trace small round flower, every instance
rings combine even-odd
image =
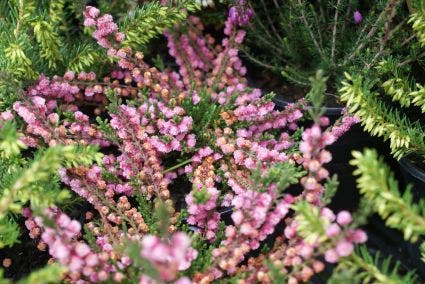
[[[342,226],[346,225],[352,222],[352,218],[350,213],[347,211],[341,211],[337,216],[337,223],[341,225]]]
[[[339,257],[338,253],[335,250],[331,249],[326,251],[324,256],[326,261],[330,263],[336,263],[338,261]]]
[[[340,240],[336,246],[335,250],[340,257],[345,257],[351,254],[354,250],[354,245],[350,242],[346,240]]]
[[[361,23],[363,19],[362,15],[357,9],[354,13],[353,18],[354,18],[354,22],[357,24]]]
[[[336,224],[332,224],[331,224],[328,229],[327,227],[326,234],[329,238],[332,238],[336,236],[341,232],[340,227]]]

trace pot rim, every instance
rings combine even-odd
[[[342,115],[342,112],[344,108],[344,106],[338,107],[332,107],[324,106],[326,116],[327,115]],[[279,98],[277,98],[276,96],[272,99],[275,104],[281,107],[284,107],[293,102],[291,102],[291,101]],[[307,109],[311,109],[314,107],[310,106],[307,106]]]
[[[398,161],[402,168],[403,168],[408,172],[414,177],[419,180],[425,183],[425,171],[415,165],[409,158],[405,157],[403,158],[402,158]]]

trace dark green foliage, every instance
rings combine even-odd
[[[356,1],[326,0],[318,1],[296,0],[282,1],[278,0],[270,1],[250,1],[256,13],[249,33],[246,54],[254,63],[281,74],[289,81],[299,85],[310,85],[308,78],[321,68],[330,79],[332,89],[339,84],[339,76],[348,68],[361,71],[370,68],[385,53],[386,47],[394,35],[387,27],[394,28],[403,18],[406,12],[401,9],[401,4],[391,0],[383,1]],[[364,19],[358,24],[354,23],[353,14],[356,10],[360,10]]]
[[[322,199],[322,202],[326,205],[330,203],[333,197],[337,191],[339,186],[339,182],[338,177],[337,175],[333,175],[330,179],[328,179],[324,185],[325,189]]]
[[[423,59],[425,55],[423,34],[425,33],[425,5],[423,1],[407,1],[411,14],[406,18],[407,27],[400,27],[395,34],[402,34],[400,49],[393,49],[388,52],[384,52],[382,58],[372,71],[363,74],[359,71],[354,71],[346,74],[346,80],[342,82],[343,87],[339,91],[342,101],[346,102],[350,112],[356,114],[361,120],[365,130],[376,136],[381,136],[385,140],[389,140],[392,152],[397,159],[412,154],[425,157],[425,130],[421,113],[425,113],[425,92],[423,72],[425,71]]]

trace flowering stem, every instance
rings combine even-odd
[[[192,162],[192,159],[188,159],[184,161],[167,169],[162,172],[164,174],[174,170],[191,162]]]

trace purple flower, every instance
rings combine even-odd
[[[356,24],[357,24],[361,23],[363,18],[361,13],[360,13],[357,9],[354,13],[353,17]]]
[[[238,11],[237,13],[236,7],[231,7],[229,10],[229,18],[232,22],[236,22],[238,15]]]

